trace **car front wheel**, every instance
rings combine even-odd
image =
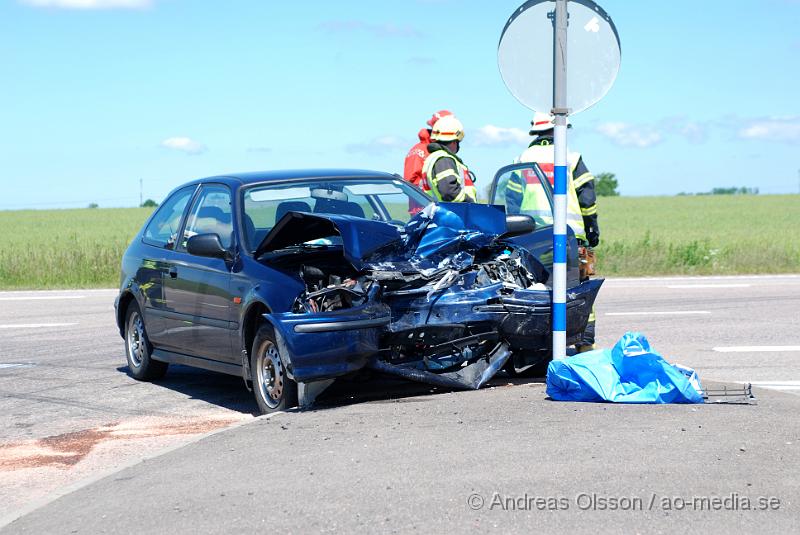
[[[141,381],[153,381],[163,378],[168,368],[168,363],[156,361],[151,358],[152,352],[152,346],[148,339],[142,315],[137,304],[132,301],[126,312],[125,346],[129,372],[132,377]]]
[[[297,406],[297,383],[287,376],[275,338],[273,328],[269,325],[262,325],[256,335],[251,354],[251,370],[253,381],[253,390],[260,412],[264,414],[288,409]]]

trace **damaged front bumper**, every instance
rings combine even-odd
[[[447,388],[464,389],[479,389],[489,381],[507,362],[511,354],[507,343],[500,343],[484,358],[479,358],[475,362],[466,364],[452,371],[437,373],[419,369],[415,367],[393,364],[377,358],[371,361],[370,366],[374,370],[402,377],[414,381],[426,383]]]
[[[367,368],[444,387],[478,389],[487,382],[514,353],[548,352],[551,345],[551,292],[547,290],[514,289],[498,284],[481,288],[449,290],[432,296],[424,289],[378,295],[377,287],[372,289],[365,305],[329,312],[264,314],[273,326],[286,369],[294,380],[305,383],[339,377]],[[584,330],[593,304],[603,279],[588,280],[568,291],[568,341],[573,344]]]

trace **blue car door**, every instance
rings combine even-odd
[[[167,312],[168,333],[164,348],[175,352],[208,359],[239,364],[239,358],[232,349],[233,334],[237,324],[233,314],[233,297],[231,289],[231,259],[202,257],[189,254],[186,250],[186,243],[192,235],[216,233],[225,248],[233,250],[233,235],[231,193],[227,186],[220,184],[203,184],[188,213],[180,242],[168,258],[168,272],[164,280],[164,290]]]
[[[536,163],[520,163],[506,166],[497,171],[490,189],[489,204],[504,205],[507,214],[524,214],[532,216],[536,223],[536,229],[533,233],[513,238],[512,241],[524,247],[537,257],[548,271],[552,273],[553,255],[553,196],[552,185]],[[572,230],[568,228],[567,287],[573,287],[580,284],[578,257],[578,245]],[[526,187],[537,188],[537,192],[544,195],[547,202],[535,207],[527,207],[522,202]]]
[[[170,266],[169,259],[173,254],[182,221],[197,187],[193,185],[181,189],[173,193],[158,209],[149,220],[142,234],[141,243],[136,247],[139,254],[134,280],[138,281],[143,298],[143,315],[149,339],[158,348],[169,342],[168,327],[166,316],[168,307],[166,302],[164,285]]]

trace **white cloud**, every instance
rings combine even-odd
[[[596,127],[596,131],[607,138],[616,145],[628,147],[646,148],[660,143],[663,139],[662,134],[652,126],[646,125],[637,125],[621,122],[605,122]]]
[[[800,144],[800,116],[785,117],[754,119],[749,120],[749,124],[742,128],[737,133],[737,137],[744,139],[759,139],[784,142],[787,143]]]
[[[677,127],[675,131],[680,135],[684,137],[689,141],[695,143],[704,142],[707,138],[708,134],[706,126],[704,124],[693,122],[687,122],[682,125]]]
[[[85,10],[108,9],[140,9],[149,7],[153,4],[153,0],[19,0],[24,4],[34,7]]]
[[[475,131],[472,137],[471,143],[477,146],[513,146],[526,145],[529,141],[529,136],[527,132],[518,128],[511,127],[509,128],[496,126],[490,124],[482,127]],[[467,131],[468,137],[471,133]]]
[[[680,135],[688,141],[692,143],[701,143],[707,141],[709,128],[713,123],[706,121],[700,122],[692,120],[684,116],[674,116],[659,121],[658,125],[662,125],[664,129],[667,133]]]
[[[161,143],[161,147],[183,152],[190,155],[197,155],[205,152],[209,149],[205,145],[187,137],[173,137],[165,139]]]
[[[703,143],[713,134],[721,132],[730,133],[738,140],[763,140],[800,145],[800,116],[768,117],[745,117],[729,116],[714,120],[693,120],[684,116],[673,116],[664,118],[652,123],[639,124],[616,121],[602,123],[595,127],[595,131],[608,139],[614,144],[625,147],[647,148],[678,136],[693,144]]]
[[[345,148],[349,153],[386,154],[390,152],[395,152],[405,148],[409,148],[412,144],[394,136],[381,136],[364,143],[347,144]]]

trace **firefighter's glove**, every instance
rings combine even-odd
[[[587,239],[590,247],[595,248],[599,243],[599,233],[594,229],[588,229],[587,232]]]

